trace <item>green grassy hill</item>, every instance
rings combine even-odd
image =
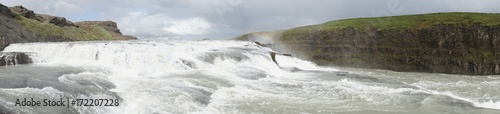
[[[478,24],[485,26],[500,25],[500,21],[497,20],[500,19],[500,14],[475,13],[435,13],[431,14],[423,14],[417,15],[397,16],[388,17],[368,18],[364,18],[350,19],[335,21],[331,21],[318,26],[324,29],[340,29],[348,27],[353,27],[359,30],[363,30],[367,26],[372,26],[376,27],[380,30],[399,30],[416,29],[420,29],[432,27],[437,24],[469,24],[467,25]]]
[[[369,68],[386,69],[398,71],[411,71],[467,74],[500,74],[500,69],[499,65],[500,53],[500,14],[478,13],[435,13],[431,14],[410,15],[386,17],[348,19],[332,21],[317,25],[304,26],[290,29],[266,32],[251,33],[235,38],[239,40],[272,41],[278,45],[273,47],[283,47],[291,51],[288,53],[296,53],[300,57],[308,59],[322,65],[330,65]]]
[[[105,40],[128,40],[137,39],[136,37],[122,34],[117,27],[116,23],[111,21],[87,21],[74,23],[63,17],[54,16],[43,14],[37,14],[30,10],[22,6],[7,7],[1,4],[0,5],[0,51],[2,50],[10,44],[15,43],[40,42],[50,42],[73,41]]]
[[[86,30],[72,26],[62,26],[62,27],[55,25],[51,23],[45,23],[35,20],[20,16],[16,14],[15,19],[20,25],[21,25],[31,32],[44,37],[54,37],[61,38],[66,41],[76,41],[97,40],[111,40],[120,39],[118,38],[113,38],[108,31],[99,26],[94,26],[92,29]],[[121,39],[124,40],[126,39]]]

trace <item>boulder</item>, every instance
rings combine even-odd
[[[29,53],[15,52],[0,52],[0,66],[14,65],[25,64],[33,63],[33,60],[30,58]]]
[[[22,6],[15,6],[13,7],[9,7],[9,8],[11,12],[27,18],[38,20],[39,20],[36,15],[33,11],[26,8]]]

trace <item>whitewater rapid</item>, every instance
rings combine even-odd
[[[500,79],[496,76],[488,76],[476,77],[457,75],[449,75],[422,73],[404,73],[379,70],[374,70],[318,66],[311,62],[292,57],[278,55],[276,59],[279,66],[272,61],[270,54],[273,50],[269,48],[260,46],[252,42],[240,41],[140,41],[67,42],[55,43],[37,43],[11,44],[2,52],[30,52],[35,64],[0,67],[0,112],[13,113],[202,113],[206,114],[227,113],[493,113],[500,113],[500,89],[497,88],[500,83]],[[19,98],[36,98],[40,99],[49,98],[55,99],[62,98],[69,98],[120,99],[120,105],[113,107],[83,107],[79,106],[65,107],[22,107],[14,106],[14,101]],[[300,71],[291,70],[296,68]]]

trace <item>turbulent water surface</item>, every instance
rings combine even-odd
[[[336,67],[321,67],[307,61],[285,56],[276,56],[279,67],[272,61],[269,53],[271,49],[259,46],[251,42],[235,41],[114,41],[110,42],[31,43],[23,44],[11,44],[3,52],[33,52],[34,64],[0,67],[0,113],[204,113],[208,114],[231,113],[329,113],[394,114],[407,113],[430,114],[481,114],[500,114],[500,76],[473,76],[420,73],[406,73],[381,70],[372,70]],[[119,106],[109,106],[29,107],[15,106],[16,100],[25,98],[38,100],[47,99],[119,99]]]

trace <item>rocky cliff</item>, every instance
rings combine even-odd
[[[77,22],[74,24],[80,28],[88,31],[92,31],[92,29],[99,27],[109,32],[111,36],[112,37],[122,39],[137,39],[136,37],[129,35],[122,35],[122,34],[118,28],[116,23],[112,21],[85,21],[81,22]]]
[[[284,47],[279,49],[287,49],[294,50],[289,53],[299,53],[300,57],[308,59],[322,65],[332,65],[354,67],[384,69],[399,71],[431,72],[440,73],[463,74],[481,75],[500,74],[500,21],[500,14],[466,13],[437,13],[433,14],[374,18],[349,19],[329,22],[322,24],[270,32],[251,33],[235,38],[240,40],[269,41],[277,43],[273,48]]]
[[[72,41],[104,40],[123,40],[138,39],[132,36],[126,35],[122,35],[114,22],[108,21],[94,21],[94,23],[90,23],[82,22],[84,26],[80,27],[79,25],[72,22],[63,17],[60,17],[43,14],[37,14],[30,10],[22,6],[7,7],[1,4],[0,5],[0,51],[10,44],[15,43],[38,42],[49,42]],[[99,23],[113,23],[115,26],[106,26]]]

